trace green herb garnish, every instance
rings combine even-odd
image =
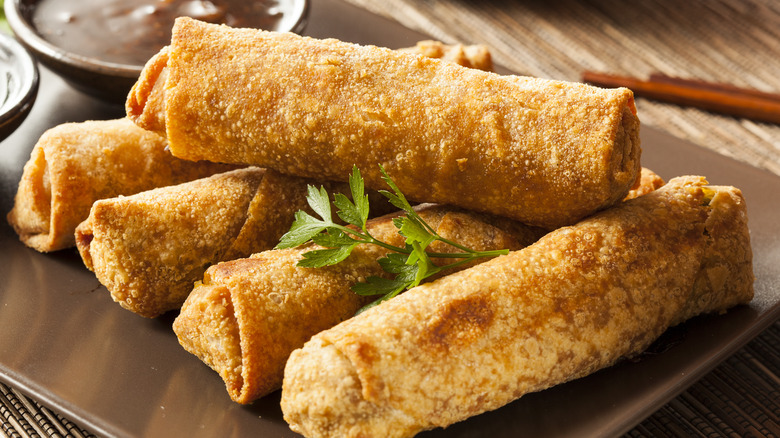
[[[334,195],[333,203],[338,209],[336,213],[344,222],[352,227],[334,222],[332,218],[331,201],[325,189],[308,186],[307,202],[319,219],[303,211],[297,212],[290,230],[282,238],[276,249],[289,248],[312,242],[324,248],[305,252],[297,266],[315,268],[336,264],[347,258],[358,244],[374,244],[386,249],[390,252],[377,261],[386,272],[396,275],[392,280],[372,275],[364,282],[353,285],[351,291],[364,296],[381,295],[378,299],[359,310],[359,313],[418,285],[424,280],[442,271],[467,263],[477,258],[490,257],[507,254],[509,250],[476,251],[442,237],[416,213],[401,191],[380,164],[383,179],[392,191],[380,191],[394,206],[404,211],[405,215],[393,219],[394,225],[406,239],[404,247],[395,246],[374,238],[367,229],[369,213],[369,203],[362,177],[357,167],[353,167],[349,180],[352,200],[340,192]],[[443,242],[462,251],[457,253],[426,252],[426,248],[435,241]],[[431,258],[450,258],[459,260],[439,267],[432,262]]]
[[[2,32],[6,34],[12,34],[12,32],[7,22],[7,20],[4,11],[4,1],[0,0],[0,32]]]

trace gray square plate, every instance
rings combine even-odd
[[[169,314],[157,320],[146,320],[118,307],[91,273],[84,268],[75,249],[44,255],[24,247],[4,220],[0,226],[0,378],[99,435],[124,436],[295,436],[281,418],[278,391],[247,407],[232,403],[219,376],[179,346],[170,326],[174,316]],[[420,436],[478,436],[511,437],[521,431],[527,436],[563,437],[614,436],[625,432],[691,384],[773,322],[780,314],[780,229],[779,178],[676,139],[646,126],[642,131],[644,164],[667,178],[684,174],[705,174],[712,183],[740,186],[748,202],[755,261],[756,297],[752,304],[734,309],[725,315],[698,317],[666,333],[665,350],[646,354],[639,361],[625,362],[582,379],[528,396],[497,410],[442,430],[427,432]],[[74,91],[49,72],[43,69],[39,99],[27,121],[13,135],[0,144],[0,211],[9,212],[23,167],[35,142],[45,129],[67,121],[121,117],[123,109],[104,105]],[[410,46],[426,36],[337,0],[316,0],[306,34],[398,48]]]

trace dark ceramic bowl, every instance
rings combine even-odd
[[[4,139],[14,131],[28,115],[37,96],[39,77],[38,69],[34,60],[26,50],[13,38],[0,32],[0,140]]]
[[[106,101],[123,105],[129,91],[138,78],[143,66],[117,63],[80,55],[66,50],[55,45],[43,38],[33,22],[34,11],[41,0],[6,0],[4,7],[8,23],[19,41],[44,65],[56,73],[78,90]],[[300,33],[306,25],[309,9],[309,0],[279,0],[275,8],[284,14],[275,30]]]

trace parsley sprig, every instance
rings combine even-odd
[[[311,242],[323,248],[306,251],[297,266],[312,268],[334,265],[346,259],[357,245],[364,244],[377,245],[388,250],[388,254],[377,261],[384,270],[395,277],[391,279],[375,276],[368,277],[365,281],[351,286],[352,291],[363,296],[381,296],[361,309],[358,313],[394,297],[403,291],[419,285],[422,281],[442,271],[468,263],[476,259],[507,254],[509,250],[476,251],[441,236],[420,217],[392,179],[380,164],[382,178],[392,191],[384,190],[379,191],[395,206],[405,213],[393,219],[394,225],[406,239],[403,247],[392,245],[373,237],[367,228],[369,213],[369,202],[363,179],[358,168],[354,166],[349,182],[352,199],[341,193],[335,193],[332,203],[338,209],[336,214],[347,226],[333,221],[331,200],[324,187],[309,186],[307,200],[310,207],[319,218],[303,211],[296,212],[294,221],[289,231],[282,238],[276,249],[292,248]],[[454,253],[427,252],[427,248],[437,240],[463,251]],[[458,260],[440,267],[431,262],[433,258]]]

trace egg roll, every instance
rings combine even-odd
[[[130,93],[126,105],[128,118],[167,137],[173,155],[185,159],[257,165],[292,175],[336,181],[345,179],[354,164],[360,168],[368,188],[384,188],[378,164],[382,165],[409,199],[459,206],[471,210],[505,216],[528,224],[549,228],[565,225],[622,200],[639,176],[640,151],[639,124],[632,92],[627,89],[601,89],[589,85],[518,76],[505,76],[397,50],[346,43],[332,39],[321,40],[289,34],[213,25],[182,17],[176,21],[170,46],[149,61]]]
[[[62,124],[45,132],[33,148],[30,159],[25,165],[16,195],[13,209],[7,214],[7,219],[25,245],[44,253],[75,246],[74,232],[77,225],[86,219],[95,200],[122,195],[128,195],[157,187],[177,184],[232,169],[236,167],[206,162],[192,162],[174,158],[166,149],[167,143],[163,137],[140,128],[127,119]]]
[[[283,369],[290,352],[300,347],[313,335],[350,317],[375,298],[359,296],[350,290],[351,286],[370,276],[388,276],[376,261],[388,251],[374,245],[359,245],[345,261],[336,265],[315,269],[296,266],[304,252],[315,249],[310,246],[257,253],[250,257],[221,263],[210,267],[188,297],[172,326],[182,346],[216,371],[223,379],[231,399],[239,403],[249,403],[262,396],[281,387]],[[479,251],[522,248],[541,237],[543,230],[506,220],[463,211],[448,206],[426,205],[418,208],[418,214],[441,235]],[[392,215],[368,221],[367,228],[373,236],[392,245],[403,246],[405,241],[392,222]],[[460,252],[452,247],[436,241],[428,250],[440,252]],[[484,261],[476,259],[471,265]]]
[[[528,247],[418,287],[314,336],[303,348],[292,352],[285,368],[281,402],[284,417],[292,429],[308,437],[407,437],[428,429],[443,427],[504,405],[526,394],[581,377],[645,350],[666,329],[704,312],[720,312],[753,299],[752,257],[744,198],[736,187],[709,186],[702,177],[677,177],[660,189],[628,201],[568,227],[555,230]]]
[[[88,218],[76,228],[77,247],[86,267],[94,272],[99,280],[122,307],[144,317],[154,318],[168,311],[180,308],[196,281],[201,279],[206,268],[215,263],[249,256],[253,253],[273,248],[291,225],[297,210],[310,211],[306,198],[309,185],[315,182],[256,167],[248,167],[185,183],[146,191],[130,196],[105,199],[94,202]],[[376,214],[387,213],[393,206],[379,203],[383,197],[375,192],[368,192]],[[349,193],[348,185],[340,183],[321,183],[329,192]]]
[[[367,246],[361,246],[346,262],[320,271],[295,266],[309,247],[267,251],[246,258],[220,263],[209,268],[189,295],[172,326],[181,345],[215,370],[223,379],[231,399],[244,405],[280,387],[284,364],[291,351],[302,346],[311,336],[353,315],[367,300],[349,291],[349,287],[361,278],[386,275],[375,262],[383,251]],[[435,227],[438,234],[478,250],[519,249],[535,241],[544,234],[544,230],[501,218],[462,211],[448,206],[425,205],[418,207],[418,213]],[[368,228],[373,235],[399,246],[404,244],[386,216],[369,221]],[[655,190],[660,177],[648,169],[642,168],[643,186],[629,193],[629,199]],[[435,242],[432,251],[458,251]]]
[[[148,130],[160,133],[165,133],[165,87],[168,69],[166,67],[168,60],[169,47],[166,46],[149,60],[146,67],[148,71],[158,72],[154,82],[148,81],[140,81],[134,86],[135,100],[144,100],[144,106],[142,112],[135,111],[134,119],[137,124]],[[418,42],[414,47],[403,48],[398,50],[419,54],[431,58],[438,58],[461,66],[489,71],[493,71],[492,57],[488,48],[481,45],[444,44],[438,41],[427,40]]]

